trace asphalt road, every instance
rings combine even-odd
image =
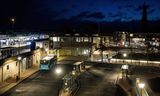
[[[87,70],[89,71],[82,74],[81,75],[79,79],[80,81],[81,86],[79,90],[76,95],[77,96],[116,96],[117,85],[116,87],[115,83],[118,75],[119,70],[118,69],[110,68],[99,65],[100,66],[93,67],[89,69],[91,70]]]
[[[4,94],[3,96],[58,96],[58,93],[60,88],[62,84],[62,77],[67,73],[72,70],[72,65],[66,64],[65,65],[65,61],[63,64],[60,64],[56,66],[56,68],[59,67],[63,69],[62,74],[58,76],[54,73],[54,69],[50,71],[39,71],[28,78],[21,83]]]

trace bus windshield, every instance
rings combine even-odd
[[[43,64],[48,64],[49,61],[45,60],[41,60],[40,63]]]

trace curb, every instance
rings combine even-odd
[[[75,92],[72,93],[72,96],[75,96],[79,89],[80,89],[81,85],[79,81],[80,80],[76,80],[78,81],[78,85],[77,83],[78,87],[75,91]]]
[[[121,84],[119,81],[118,85],[125,91],[128,96],[135,96],[134,90],[129,84],[128,87],[123,84],[124,82],[125,81],[121,81]],[[129,87],[130,87],[130,88],[129,89]]]

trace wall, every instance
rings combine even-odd
[[[0,82],[2,82],[2,67],[0,67]]]
[[[5,60],[1,66],[0,67],[0,82],[2,82],[2,79],[3,78],[3,82],[4,81],[9,78],[11,77],[12,78],[16,78],[14,77],[18,76],[19,68],[19,60],[18,62],[17,57],[12,57],[10,58]],[[45,54],[44,54],[45,52],[41,52],[45,50],[38,49],[34,51],[33,54],[33,55],[22,56],[22,60],[20,62],[21,66],[20,64],[21,74],[25,73],[27,69],[31,68],[34,64],[34,66],[39,66],[41,58],[45,56]],[[2,66],[3,68],[3,72],[2,71]],[[3,76],[2,78],[2,72],[3,74]]]
[[[36,41],[36,47],[47,49],[49,49],[49,40],[44,40],[46,41]]]
[[[3,66],[3,80],[5,80],[11,77],[13,77],[17,75],[18,73],[18,64],[15,64],[18,62],[14,61],[9,61],[11,62],[6,62]],[[16,69],[17,69],[17,70],[16,71]]]

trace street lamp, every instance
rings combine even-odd
[[[62,73],[62,69],[60,68],[56,68],[55,71],[56,74],[59,75]]]
[[[20,64],[22,57],[18,56],[18,58],[17,58],[19,62],[19,66],[18,77],[15,79],[18,80],[20,79],[20,65],[22,64]]]
[[[45,50],[47,53],[49,49],[47,48],[45,48]]]
[[[13,19],[12,17],[11,20],[14,24],[15,20],[14,17]]]
[[[11,18],[12,30],[13,34],[14,32],[14,30],[15,18]]]
[[[61,75],[63,70],[62,69],[61,67],[56,67],[54,70],[54,74],[58,76],[56,77],[59,78],[60,80],[59,79],[58,90],[58,94],[62,94],[60,92],[60,91],[62,87],[62,82],[63,84],[62,78],[61,80],[60,78],[60,74]],[[62,95],[58,95],[60,96]]]
[[[127,56],[127,54],[125,53],[123,53],[123,62],[124,64],[124,60]]]
[[[145,86],[145,84],[143,83],[139,83],[138,86],[140,89],[140,96],[143,96],[143,92],[142,94],[143,89]]]
[[[123,57],[127,57],[127,54],[125,53],[124,52]]]
[[[131,65],[132,63],[132,50],[131,39],[133,36],[133,34],[130,34],[129,39],[130,37],[129,44],[129,45],[131,49],[130,55],[131,53],[130,57],[131,55]]]
[[[124,76],[126,79],[127,75],[128,67],[130,66],[126,65],[122,65],[121,70],[122,68],[122,79]],[[124,75],[125,72],[125,76]]]
[[[130,37],[133,37],[133,34],[130,34]]]
[[[50,50],[47,48],[45,48],[45,52],[48,56],[48,52]]]

